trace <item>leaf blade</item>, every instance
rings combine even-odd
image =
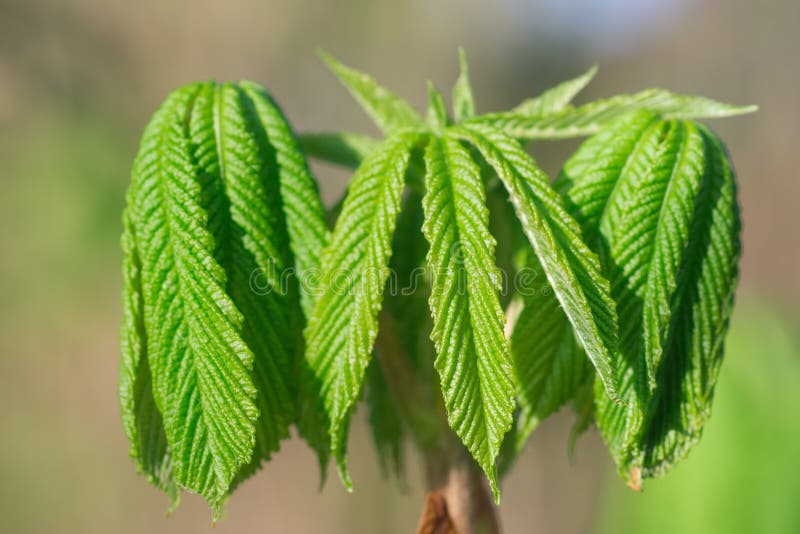
[[[369,75],[346,66],[341,63],[328,54],[320,51],[319,55],[330,69],[377,125],[383,133],[388,134],[400,128],[419,127],[423,122],[417,113],[409,104],[389,90],[379,84]]]
[[[657,476],[688,453],[707,418],[736,280],[740,227],[733,174],[721,143],[703,127],[689,123],[660,121],[653,114],[623,118],[617,126],[590,139],[566,165],[560,181],[567,199],[587,216],[588,227],[596,234],[595,245],[606,244],[609,265],[616,265],[612,286],[620,311],[621,394],[628,402],[627,409],[610,403],[602,390],[595,389],[597,422],[624,478],[638,487],[640,477]],[[605,167],[603,162],[618,161],[620,155],[625,163]],[[657,345],[659,354],[647,354]]]
[[[460,72],[459,76],[453,87],[452,91],[453,111],[456,123],[459,123],[475,116],[475,103],[472,89],[469,78],[469,69],[466,54],[463,48],[459,47],[458,51]]]
[[[347,473],[345,455],[347,421],[352,407],[360,392],[364,373],[369,362],[377,330],[377,313],[380,308],[391,248],[391,239],[399,209],[410,152],[415,136],[410,134],[398,134],[389,138],[367,158],[352,179],[345,202],[330,242],[322,254],[322,292],[313,309],[306,331],[306,359],[316,377],[325,412],[328,416],[332,451],[337,460],[341,477],[348,490],[352,486]],[[343,274],[347,275],[345,280],[335,278]]]
[[[514,408],[511,360],[504,334],[504,316],[497,296],[500,280],[499,272],[494,263],[495,242],[488,230],[488,210],[478,167],[456,139],[431,138],[426,153],[426,193],[423,199],[425,218],[423,232],[430,245],[428,261],[432,271],[432,290],[429,302],[434,325],[431,335],[437,350],[435,365],[439,373],[450,425],[488,476],[495,498],[500,499],[495,463],[503,437],[510,427]]]
[[[638,93],[615,96],[607,99],[599,100],[574,108],[568,108],[556,114],[528,115],[512,112],[492,113],[475,118],[472,122],[488,125],[499,129],[512,137],[523,140],[544,139],[562,139],[590,135],[596,133],[606,124],[632,111],[643,109],[658,113],[667,119],[723,118],[754,112],[757,108],[753,106],[733,106],[702,97],[681,95],[661,89],[648,89]]]
[[[454,134],[473,144],[495,170],[505,185],[518,216],[551,284],[581,343],[598,372],[604,386],[612,396],[616,396],[615,367],[611,352],[616,345],[616,315],[608,284],[600,270],[599,262],[595,254],[583,243],[578,225],[567,212],[562,201],[552,189],[546,176],[515,140],[493,128],[478,124],[469,124],[451,129]]]
[[[239,334],[243,318],[225,291],[227,280],[225,272],[215,259],[213,235],[205,228],[209,216],[201,204],[201,185],[197,182],[186,125],[196,95],[205,86],[197,84],[175,92],[155,115],[144,135],[133,173],[139,195],[135,210],[138,243],[141,247],[145,327],[148,332],[148,356],[152,370],[154,399],[163,417],[165,430],[173,460],[173,474],[177,483],[204,496],[218,514],[231,483],[241,467],[249,461],[255,445],[255,426],[258,410],[255,404],[256,390],[251,377],[253,355]]]
[[[136,461],[137,471],[142,472],[150,483],[167,494],[171,502],[170,509],[174,510],[179,502],[180,490],[173,478],[171,460],[162,418],[153,398],[151,370],[147,358],[147,339],[144,325],[141,280],[141,261],[136,244],[135,230],[131,214],[135,192],[132,186],[127,195],[127,205],[123,214],[123,235],[121,241],[123,252],[123,318],[121,326],[121,359],[119,379],[119,395],[123,428],[130,444],[129,455]]]
[[[590,83],[595,76],[598,70],[597,65],[594,65],[584,73],[577,77],[561,83],[547,90],[537,97],[523,101],[511,111],[521,115],[534,115],[538,116],[547,115],[560,112],[567,108],[572,100]]]

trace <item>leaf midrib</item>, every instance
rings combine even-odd
[[[487,395],[483,378],[483,372],[480,364],[481,360],[474,335],[478,330],[475,325],[474,308],[471,304],[470,294],[478,294],[474,287],[475,282],[469,274],[468,269],[462,268],[465,272],[469,289],[463,297],[466,301],[471,332],[470,337],[471,349],[475,357],[475,368],[479,378],[478,382],[479,386],[480,402],[484,430],[486,434],[490,457],[494,454],[491,437],[494,433],[488,422],[491,418],[487,410],[488,406],[486,402]],[[455,242],[460,242],[461,234],[470,235],[464,229],[457,200],[458,196],[454,186],[452,169],[453,169],[451,154],[446,148],[444,141],[440,139],[439,146],[441,147],[448,171],[448,188],[451,193],[453,216],[456,222],[455,227],[458,235],[455,236]],[[472,254],[465,254],[465,261],[468,257],[474,271],[480,270],[480,265],[474,265],[474,259]],[[456,139],[452,141],[458,143]],[[478,184],[480,188],[483,184]]]

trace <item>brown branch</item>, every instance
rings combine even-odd
[[[427,478],[430,491],[427,497],[417,534],[430,534],[440,532],[435,530],[421,530],[426,524],[423,520],[430,515],[429,506],[441,499],[444,504],[438,509],[443,511],[446,518],[452,525],[454,534],[496,534],[500,532],[496,510],[488,484],[482,471],[457,439],[450,439],[449,446],[435,454],[430,454],[426,459]],[[433,525],[447,524],[443,518]],[[454,434],[450,433],[451,438],[455,438]]]

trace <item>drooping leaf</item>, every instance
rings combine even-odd
[[[125,268],[141,287],[139,340],[146,339],[146,357],[153,385],[153,399],[161,415],[175,483],[206,498],[218,514],[227,494],[276,451],[294,419],[305,308],[310,308],[311,291],[299,291],[307,270],[314,268],[327,237],[318,192],[289,126],[269,95],[254,83],[218,84],[211,82],[192,85],[175,92],[156,114],[147,129],[134,166],[125,235],[126,257],[137,258],[142,268]],[[123,372],[133,342],[123,339]],[[156,416],[144,413],[135,423],[141,427]],[[123,379],[120,392],[124,403],[131,385]]]
[[[365,135],[348,132],[338,132],[334,133],[322,133],[300,134],[299,139],[300,147],[306,156],[352,169],[356,169],[360,165],[361,161],[379,145],[379,140]]]
[[[329,424],[332,451],[337,461],[342,480],[349,489],[352,485],[346,468],[345,441],[349,414],[360,392],[365,371],[369,363],[377,331],[377,314],[380,309],[391,249],[391,242],[405,182],[405,172],[415,135],[403,133],[390,137],[363,162],[351,180],[346,200],[329,244],[323,252],[321,293],[314,307],[306,332],[306,359],[316,378],[317,386]]]
[[[509,193],[511,201],[551,286],[579,341],[597,370],[603,384],[612,396],[616,395],[615,363],[611,354],[616,346],[617,330],[615,307],[610,295],[608,282],[601,272],[598,258],[583,242],[579,226],[566,210],[563,201],[552,188],[547,177],[514,139],[490,127],[479,124],[467,124],[451,129],[455,134],[473,144],[496,171]]]
[[[460,74],[452,90],[453,110],[455,121],[459,123],[475,116],[475,105],[473,93],[469,79],[468,64],[465,51],[462,47],[458,49],[459,56]]]
[[[426,265],[426,259],[429,247],[422,232],[424,213],[422,205],[423,192],[408,187],[403,197],[401,210],[392,242],[392,254],[390,262],[390,277],[385,299],[385,308],[393,317],[393,327],[407,359],[415,373],[428,374],[436,374],[430,363],[434,354],[432,344],[429,338],[430,326],[430,317],[428,311],[428,299],[430,291],[430,283]],[[417,154],[413,154],[406,177],[411,173],[411,165]],[[424,168],[424,162],[419,165]]]
[[[416,127],[422,124],[422,120],[414,109],[405,101],[386,88],[378,84],[371,76],[346,66],[339,62],[331,56],[321,52],[320,55],[329,68],[349,91],[384,134],[389,134],[400,128]]]
[[[596,74],[598,69],[596,65],[590,68],[587,72],[577,77],[561,83],[547,90],[537,97],[525,100],[511,111],[521,115],[532,116],[542,116],[557,113],[567,108],[572,100],[590,83]]]
[[[141,281],[148,358],[152,375],[154,399],[162,416],[176,483],[204,496],[218,513],[232,481],[242,467],[250,461],[255,446],[258,409],[256,402],[257,391],[252,379],[253,355],[241,335],[243,319],[227,292],[228,276],[215,257],[217,246],[208,225],[220,215],[203,206],[204,194],[193,152],[189,127],[193,101],[207,85],[197,84],[178,90],[163,104],[146,129],[133,171],[134,204],[131,209],[141,263]]]
[[[514,455],[520,453],[530,435],[542,421],[572,399],[579,387],[592,375],[591,364],[576,338],[569,321],[553,291],[538,260],[532,259],[527,267],[518,273],[516,289],[520,296],[520,310],[515,320],[510,340],[519,408],[515,437],[516,441],[512,449]]]
[[[610,122],[634,110],[643,109],[656,112],[668,119],[723,118],[753,112],[758,108],[754,106],[733,106],[702,97],[680,95],[661,89],[648,89],[638,93],[611,97],[607,99],[594,101],[575,108],[567,108],[556,114],[530,114],[515,112],[503,112],[484,115],[469,121],[498,128],[511,137],[522,140],[545,139],[558,139],[584,136],[594,134]]]
[[[147,337],[144,325],[141,278],[141,261],[136,243],[135,230],[131,219],[130,208],[126,208],[123,215],[123,235],[121,241],[123,252],[123,295],[122,299],[123,317],[121,328],[121,346],[120,385],[119,390],[123,427],[130,444],[130,455],[136,462],[138,471],[144,474],[149,482],[166,493],[171,501],[171,510],[178,506],[180,491],[172,476],[172,462],[161,415],[156,407],[152,389],[152,379],[147,354]],[[128,206],[133,203],[134,192],[132,187],[128,194]]]
[[[621,406],[611,402],[601,388],[596,388],[596,419],[623,476],[638,487],[641,476],[655,476],[683,457],[697,438],[708,411],[733,292],[738,254],[739,225],[733,177],[720,143],[701,126],[681,121],[658,121],[654,115],[642,112],[622,119],[618,125],[587,141],[565,167],[560,181],[569,203],[581,211],[595,236],[587,242],[604,248],[620,319],[620,394],[626,402]]]
[[[295,135],[277,104],[263,88],[252,82],[240,82],[239,85],[252,102],[269,145],[274,151],[284,217],[289,240],[289,246],[294,259],[294,274],[300,285],[302,310],[306,319],[310,313],[315,288],[309,286],[309,270],[315,270],[319,268],[321,251],[327,243],[329,234],[325,221],[324,210],[316,183],[309,171],[308,166]],[[362,146],[366,146],[366,142],[362,140]]]
[[[296,288],[282,287],[282,277],[292,264],[280,187],[280,169],[275,148],[257,113],[254,101],[243,89],[232,84],[207,84],[195,98],[189,122],[189,131],[200,184],[211,216],[208,225],[216,244],[215,256],[228,275],[227,291],[243,316],[241,335],[254,354],[253,380],[258,390],[257,405],[261,414],[256,429],[256,452],[249,467],[239,474],[240,479],[249,475],[279,447],[279,442],[289,436],[288,427],[294,419],[295,380],[293,351],[299,339],[302,323],[298,313]]]
[[[260,86],[249,82],[243,82],[239,85],[251,99],[268,144],[272,148],[277,180],[280,185],[280,194],[289,246],[294,258],[293,277],[282,276],[278,282],[283,285],[294,278],[299,281],[300,301],[302,311],[299,326],[303,327],[310,314],[316,292],[315,282],[319,267],[321,252],[328,241],[328,231],[324,217],[324,212],[315,182],[310,173],[297,141],[276,103]],[[292,368],[295,380],[287,383],[297,382],[296,390],[291,390],[296,402],[298,432],[317,453],[323,482],[328,460],[328,436],[323,417],[315,411],[318,401],[313,385],[308,383],[312,375],[303,357],[302,335],[298,333],[291,340],[294,346]]]
[[[519,427],[515,433],[516,443],[505,448],[505,456],[518,454],[532,432],[542,420],[566,403],[581,395],[576,428],[570,439],[570,450],[574,445],[574,440],[579,432],[587,427],[593,414],[591,393],[582,395],[589,388],[583,387],[592,378],[583,349],[575,341],[575,336],[567,318],[545,278],[538,262],[533,257],[518,275],[519,308],[512,333],[511,344],[518,386],[522,388],[518,395],[520,409],[515,422]],[[612,218],[621,209],[609,200],[620,169],[626,166],[634,147],[644,131],[659,119],[654,113],[642,110],[622,117],[617,124],[588,139],[570,159],[566,168],[555,184],[556,190],[567,190],[572,184],[568,180],[569,173],[585,172],[585,179],[565,197],[567,210],[581,226],[584,241],[598,253],[601,259],[607,256],[602,237],[598,229],[601,219]]]
[[[500,285],[500,274],[494,263],[495,242],[488,230],[488,213],[479,167],[471,160],[469,152],[454,138],[431,138],[426,154],[426,194],[423,200],[425,215],[423,231],[430,245],[428,260],[432,275],[431,312],[434,324],[431,335],[437,350],[435,365],[439,373],[450,425],[488,476],[495,498],[499,499],[495,462],[504,436],[511,424],[514,405],[510,355],[503,331],[504,317],[497,295]]]
[[[711,402],[723,354],[724,337],[727,331],[738,274],[737,264],[740,253],[740,224],[734,178],[725,150],[718,138],[701,125],[696,125],[703,139],[705,155],[705,169],[689,232],[689,241],[677,274],[678,283],[670,301],[672,312],[669,323],[660,331],[663,353],[658,375],[658,387],[648,407],[642,442],[642,467],[644,477],[660,476],[672,465],[685,458],[690,448],[699,440],[703,426],[710,414]],[[674,402],[676,396],[682,400],[678,405]]]

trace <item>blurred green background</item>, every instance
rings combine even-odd
[[[744,218],[744,254],[739,297],[712,418],[702,443],[668,478],[647,484],[643,494],[630,493],[619,480],[596,432],[581,439],[574,466],[567,461],[566,442],[572,416],[563,413],[540,428],[505,486],[501,514],[506,532],[601,533],[800,533],[800,278],[800,182],[796,175],[800,117],[797,58],[800,53],[800,4],[795,0],[630,0],[360,1],[285,0],[269,2],[211,1],[0,0],[0,533],[204,532],[210,528],[211,513],[199,499],[187,495],[174,516],[165,520],[166,499],[135,474],[120,425],[116,400],[119,308],[120,216],[129,170],[141,130],[154,108],[171,89],[195,79],[254,79],[270,88],[298,130],[375,130],[313,54],[318,46],[371,73],[418,106],[424,105],[426,78],[447,89],[457,73],[456,46],[466,47],[480,112],[507,107],[599,62],[600,74],[581,99],[656,86],[762,107],[758,114],[712,123],[730,147],[739,175]],[[351,463],[356,492],[348,496],[333,475],[321,494],[313,455],[302,443],[292,441],[230,500],[227,518],[216,526],[217,532],[412,532],[425,492],[411,460],[406,490],[382,478],[360,415],[351,436]],[[532,150],[547,170],[555,171],[574,143],[536,144]],[[315,168],[327,202],[342,192],[344,175],[327,167]]]

